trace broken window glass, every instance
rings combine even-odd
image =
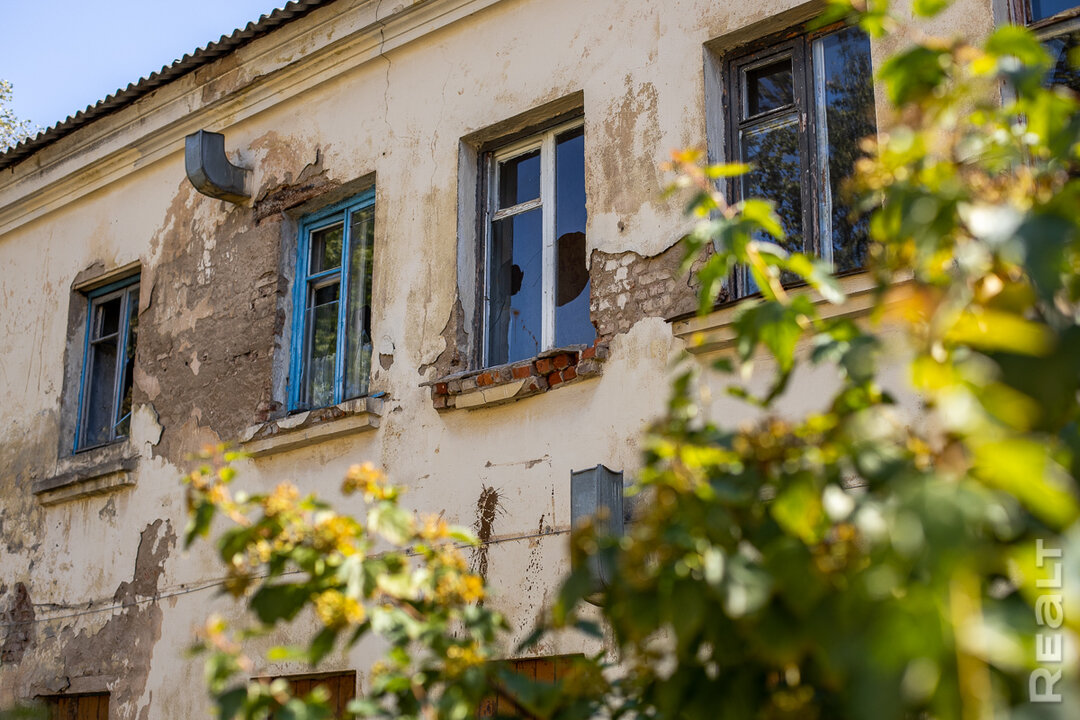
[[[493,225],[492,238],[492,301],[490,307],[490,348],[496,364],[515,361],[535,356],[542,348],[542,309],[543,249],[541,209],[537,208],[526,212],[496,221]]]
[[[556,142],[556,251],[555,346],[562,347],[577,344],[592,344],[595,338],[595,329],[590,320],[590,282],[587,264],[584,147],[584,129],[579,127],[558,136]]]
[[[527,359],[552,348],[575,344],[592,344],[596,334],[589,317],[589,281],[586,256],[586,221],[584,171],[584,134],[580,120],[557,128],[496,154],[491,157],[493,199],[487,242],[487,283],[484,363],[489,366]]]
[[[131,399],[134,356],[137,330],[138,280],[134,278],[109,285],[89,293],[88,324],[80,400],[79,421],[76,431],[75,450],[83,450],[109,443],[126,436],[130,429]]]
[[[374,191],[369,191],[363,195],[301,218],[298,268],[298,292],[303,304],[297,310],[294,342],[299,350],[294,354],[289,409],[308,409],[328,406],[368,393],[371,353],[371,282],[374,221]]]

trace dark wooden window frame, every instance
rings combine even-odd
[[[843,29],[845,25],[842,21],[811,31],[805,23],[734,48],[724,54],[721,97],[724,119],[724,156],[728,162],[743,162],[739,140],[740,130],[757,125],[790,112],[790,105],[743,119],[744,88],[742,70],[791,56],[794,90],[794,105],[799,117],[799,147],[801,158],[800,184],[802,209],[803,251],[818,257],[822,256],[821,220],[824,198],[824,183],[813,183],[814,174],[819,166],[813,63],[811,56],[813,41]],[[737,270],[729,281],[732,292],[730,297],[735,301],[754,294],[748,291],[744,272]],[[742,200],[741,179],[733,178],[726,183],[726,193],[732,203]],[[841,274],[861,273],[861,267]]]

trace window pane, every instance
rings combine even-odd
[[[310,290],[309,306],[306,312],[305,325],[307,330],[306,351],[301,388],[304,402],[308,407],[321,407],[333,404],[337,338],[339,283]]]
[[[369,208],[352,213],[350,227],[350,243],[349,286],[347,296],[345,376],[344,398],[351,398],[366,394],[370,371],[371,345],[371,267],[373,224],[373,208]]]
[[[138,329],[138,285],[128,291],[128,331],[123,360],[124,365],[121,374],[121,406],[115,430],[115,437],[121,437],[129,435],[130,421],[130,415],[132,407],[132,394],[134,359]]]
[[[763,66],[745,70],[746,103],[745,108],[746,116],[750,117],[794,104],[794,93],[791,57],[786,59]]]
[[[1048,80],[1049,84],[1066,87],[1080,94],[1080,29],[1075,31],[1044,40],[1043,43],[1050,55],[1052,62]]]
[[[493,223],[491,243],[488,332],[488,366],[534,357],[540,352],[542,340],[542,217],[540,207]]]
[[[112,439],[111,432],[114,421],[114,414],[117,350],[117,337],[106,339],[91,344],[88,360],[89,364],[88,374],[83,381],[89,384],[85,391],[85,423],[81,430],[79,446],[90,447],[108,442]]]
[[[1065,10],[1067,10],[1077,6],[1077,0],[1030,0],[1031,12],[1031,20],[1035,21],[1047,18]]]
[[[789,249],[801,251],[803,247],[801,186],[800,177],[801,167],[797,116],[791,115],[741,132],[741,158],[754,167],[742,180],[744,198],[762,198],[773,202],[787,237],[783,245]]]
[[[583,128],[578,128],[557,137],[556,143],[556,275],[555,346],[560,347],[573,344],[592,344],[595,338],[595,330],[590,321],[589,304],[589,276],[586,264],[586,216],[584,172],[584,145]]]
[[[116,333],[119,327],[122,298],[118,296],[109,300],[95,304],[94,332],[92,336],[94,339],[104,337]]]
[[[518,156],[499,164],[498,190],[499,208],[505,208],[540,197],[540,150],[536,150]]]
[[[341,262],[343,233],[343,225],[339,224],[312,232],[311,237],[310,262],[308,274],[311,275],[340,266]]]
[[[842,188],[854,169],[855,162],[862,155],[858,142],[876,130],[869,37],[857,28],[851,27],[817,40],[814,57],[819,64],[815,69],[816,98],[819,118],[824,115],[824,128],[819,128],[819,158],[828,165],[828,190],[831,202],[831,216],[823,218],[822,245],[831,242],[834,267],[839,272],[860,268],[865,265],[868,219],[862,218],[853,223],[850,218],[851,206],[846,202]]]

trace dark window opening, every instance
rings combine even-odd
[[[75,451],[81,451],[124,439],[130,432],[134,359],[138,330],[138,278],[133,277],[90,292],[78,417],[75,439]]]

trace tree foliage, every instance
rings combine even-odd
[[[0,152],[19,143],[32,135],[35,131],[29,122],[24,120],[19,120],[10,107],[10,103],[12,99],[12,86],[10,82],[0,79]]]
[[[382,660],[370,669],[368,694],[350,704],[348,712],[363,717],[468,718],[484,698],[497,691],[515,699],[523,712],[548,715],[562,704],[557,694],[534,692],[494,659],[500,633],[507,629],[503,616],[483,605],[485,589],[481,577],[468,571],[463,550],[477,543],[471,533],[433,516],[419,518],[399,503],[401,488],[390,484],[381,472],[369,464],[353,466],[343,481],[342,492],[362,496],[367,511],[361,520],[337,513],[313,495],[302,497],[294,485],[282,482],[270,494],[231,493],[236,455],[219,447],[185,478],[190,521],[185,534],[186,546],[208,533],[216,517],[223,516],[230,525],[217,539],[217,551],[228,573],[224,590],[245,601],[255,622],[232,630],[221,616],[210,617],[197,650],[207,653],[206,678],[221,718],[319,719],[331,716],[320,687],[304,698],[293,697],[285,680],[250,680],[257,665],[245,652],[244,642],[293,622],[304,610],[313,611],[322,627],[305,646],[274,646],[265,657],[270,661],[298,660],[316,667],[328,654],[377,638],[386,649]],[[584,661],[568,668],[563,685],[574,686],[589,706],[595,666]]]
[[[702,219],[688,239],[687,263],[704,256],[701,307],[711,308],[721,282],[739,265],[748,267],[762,293],[735,309],[735,352],[714,368],[730,376],[728,391],[756,409],[755,420],[732,428],[711,420],[692,370],[678,377],[666,417],[652,428],[639,489],[651,498],[626,538],[577,536],[578,554],[602,553],[618,568],[602,600],[615,645],[629,672],[615,686],[627,713],[655,717],[750,718],[905,718],[1076,717],[1080,699],[1075,655],[1043,667],[1064,672],[1055,686],[1063,704],[1030,703],[1038,635],[1054,635],[1076,649],[1080,612],[1076,572],[1080,550],[1080,410],[1077,399],[1080,346],[1080,115],[1075,95],[1043,86],[1049,58],[1028,30],[1006,25],[979,46],[929,39],[889,59],[879,72],[901,121],[866,144],[849,191],[869,220],[873,305],[863,322],[828,309],[846,303],[841,287],[819,260],[784,250],[782,231],[769,203],[756,199],[730,206],[714,182],[742,168],[700,166],[694,152],[675,155],[676,187],[691,193],[689,211]],[[790,379],[808,365],[835,370],[836,390],[818,386],[821,411],[796,418],[782,410]],[[881,379],[883,361],[906,370],[906,385],[920,407],[905,413]],[[1067,582],[1062,627],[1047,627],[1043,601]],[[875,35],[891,24],[880,2],[853,18]],[[585,582],[568,581],[555,617],[573,617]],[[1039,566],[1039,547],[1061,550],[1068,577],[1054,586],[1052,561]],[[764,355],[775,369],[763,391],[743,380]],[[943,3],[916,3],[916,11],[932,15]],[[780,282],[797,276],[814,294]]]

